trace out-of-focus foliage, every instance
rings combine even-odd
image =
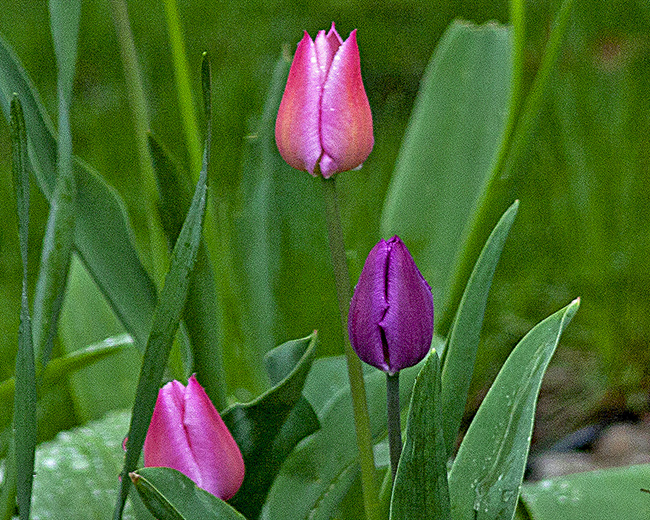
[[[566,346],[597,351],[612,386],[622,389],[629,407],[643,407],[637,397],[648,385],[650,271],[644,267],[650,240],[646,223],[650,200],[644,185],[650,160],[648,139],[650,122],[650,8],[645,1],[576,0],[559,63],[524,152],[503,181],[504,207],[494,207],[494,220],[483,224],[490,230],[512,199],[522,200],[517,221],[499,267],[488,306],[483,349],[507,351],[531,326],[579,293],[583,309],[565,336]],[[366,255],[377,239],[383,198],[423,71],[442,32],[453,18],[462,17],[479,23],[490,20],[508,23],[507,2],[470,2],[386,1],[376,5],[364,1],[230,2],[189,1],[179,5],[195,95],[198,102],[201,51],[208,50],[213,58],[213,147],[210,185],[212,210],[231,223],[242,213],[241,177],[244,147],[257,124],[276,61],[283,46],[291,53],[305,28],[313,35],[334,20],[342,36],[358,27],[362,70],[375,122],[376,147],[361,171],[340,176],[343,216],[352,277],[356,280]],[[149,267],[146,227],[132,126],[109,2],[92,0],[83,2],[71,113],[73,150],[96,169],[124,196],[136,233],[136,240],[143,262]],[[188,162],[175,91],[163,5],[144,1],[128,5],[154,132],[187,169]],[[56,119],[56,71],[46,4],[4,0],[0,12],[0,31],[14,48],[35,83],[52,119]],[[0,380],[12,376],[20,293],[20,266],[13,205],[2,204],[0,212]],[[320,285],[330,273],[314,275],[295,253],[295,280],[313,280],[319,294],[312,308],[294,310],[299,319],[291,319],[291,302],[284,302],[287,322],[268,342],[271,346],[319,328],[323,354],[338,352],[339,327],[334,301]],[[558,1],[527,2],[526,86],[534,77]],[[35,279],[48,206],[40,193],[33,189],[30,242],[30,281]],[[0,123],[0,198],[10,200],[10,152],[7,126]],[[246,340],[235,311],[227,316],[224,348],[239,352]],[[240,366],[228,366],[229,377],[237,382]],[[500,363],[496,358],[481,377],[495,373]],[[226,233],[225,248],[240,239]],[[237,280],[228,288],[236,304]]]

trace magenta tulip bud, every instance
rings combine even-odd
[[[239,490],[244,478],[244,462],[238,446],[203,388],[193,375],[189,378],[187,387],[175,380],[168,383],[160,389],[152,418],[144,444],[144,462],[147,467],[169,467],[179,471],[194,481],[197,486],[224,500],[231,498]]]
[[[430,349],[433,333],[433,322],[434,310],[431,289],[421,274],[407,248],[397,235],[387,241],[382,240],[372,249],[367,258],[351,301],[348,320],[348,329],[351,345],[361,360],[392,375],[404,368],[415,365],[425,357]]]
[[[344,43],[332,24],[330,32],[320,31],[314,42],[306,32],[298,45],[290,71],[276,122],[275,136],[279,152],[287,163],[298,170],[306,171],[315,176],[317,164],[324,178],[328,178],[336,173],[357,168],[366,160],[372,149],[374,143],[371,111],[361,77],[359,53],[355,29]]]

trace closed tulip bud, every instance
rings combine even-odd
[[[348,329],[351,345],[361,360],[389,374],[394,374],[404,368],[415,365],[426,356],[430,349],[433,332],[433,301],[431,289],[421,274],[407,248],[397,235],[387,241],[382,240],[372,249],[367,258],[351,301],[348,322]]]
[[[328,178],[336,173],[357,168],[364,162],[370,153],[374,143],[371,111],[361,77],[359,53],[355,29],[344,43],[332,24],[330,32],[320,31],[314,41],[306,32],[297,47],[277,117],[275,133],[278,149],[285,161],[293,167],[317,176],[317,165],[323,177]]]
[[[178,381],[171,381],[160,389],[152,418],[144,445],[144,462],[147,467],[156,466],[169,467],[179,471],[194,481],[197,486],[224,500],[231,498],[239,490],[244,478],[244,464],[241,453],[235,441],[205,391],[193,375],[189,378],[187,387]]]

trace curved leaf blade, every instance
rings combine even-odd
[[[186,476],[174,469],[162,467],[149,467],[140,469],[130,474],[131,479],[146,506],[155,517],[160,520],[247,520],[239,512],[222,500],[198,487]]]
[[[485,245],[469,279],[450,330],[449,337],[442,359],[442,392],[441,397],[443,410],[444,432],[447,453],[450,457],[455,445],[466,403],[474,367],[487,300],[493,276],[506,240],[517,213],[519,204],[517,200],[504,214],[495,227]]]
[[[537,398],[543,376],[563,332],[579,307],[578,298],[537,325],[519,342],[506,361],[480,407],[462,443],[449,475],[452,518],[460,520],[510,519],[514,514],[528,454]]]

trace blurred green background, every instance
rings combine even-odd
[[[650,199],[646,183],[650,178],[650,4],[645,1],[576,0],[561,56],[524,153],[501,183],[506,195],[485,228],[516,198],[521,200],[520,211],[497,272],[488,308],[474,392],[479,396],[486,380],[493,376],[510,348],[536,323],[577,296],[582,296],[581,310],[565,334],[555,363],[558,376],[556,408],[569,410],[561,428],[577,426],[599,408],[616,407],[640,412],[648,410],[650,317],[649,225]],[[454,18],[508,23],[507,2],[323,0],[259,1],[191,1],[178,2],[196,103],[199,107],[199,69],[202,50],[212,55],[214,130],[211,176],[213,212],[234,223],[242,211],[242,174],[248,137],[256,130],[275,63],[283,49],[291,53],[305,28],[312,36],[335,21],[343,38],[357,27],[363,75],[375,123],[375,149],[361,171],[339,176],[352,277],[356,279],[368,251],[377,240],[382,202],[422,75],[441,34]],[[151,268],[140,178],[131,117],[109,1],[83,1],[71,118],[74,152],[93,166],[124,198],[144,265]],[[189,164],[177,101],[163,3],[140,0],[127,3],[151,116],[151,128],[185,169]],[[334,288],[326,257],[318,266],[301,264],[300,251],[292,251],[293,274],[280,282],[282,327],[269,332],[269,345],[309,334],[314,327],[321,331],[321,354],[338,353],[339,326],[333,301]],[[13,47],[34,82],[52,120],[56,119],[56,70],[46,1],[0,0],[0,32]],[[4,202],[0,208],[0,381],[12,375],[17,336],[21,278],[14,204]],[[237,307],[238,280],[230,279],[223,333],[230,387],[241,400],[264,389],[245,368],[269,346],[247,345],[246,325],[238,317],[248,309]],[[540,0],[526,2],[526,85],[530,85],[539,63],[559,1]],[[82,315],[87,303],[81,299],[67,304],[68,318],[77,346],[61,345],[68,351],[121,330],[111,316]],[[30,268],[35,281],[47,211],[47,201],[33,188]],[[8,127],[0,122],[0,198],[12,202]],[[92,411],[77,403],[73,420],[86,420],[124,402],[110,400]],[[118,379],[128,386],[137,373],[137,356],[126,353]],[[325,236],[303,236],[285,247],[323,247]],[[314,304],[292,306],[295,291]],[[103,371],[107,385],[116,378],[108,363]],[[309,183],[308,175],[294,172],[297,183]],[[306,203],[288,199],[285,208]],[[229,241],[246,240],[232,232]]]

